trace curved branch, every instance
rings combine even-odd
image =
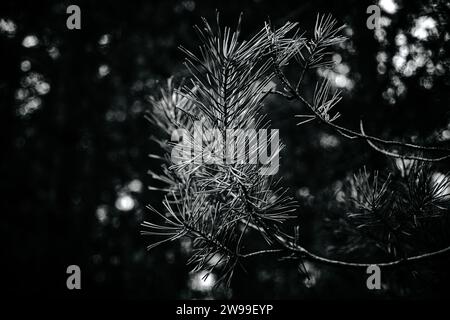
[[[441,161],[450,158],[450,154],[450,149],[446,148],[432,147],[428,147],[409,143],[405,143],[393,140],[386,140],[360,132],[355,131],[338,125],[324,119],[320,113],[314,108],[310,102],[305,99],[302,95],[300,95],[297,89],[293,87],[282,71],[280,66],[277,62],[278,60],[276,51],[274,47],[276,40],[273,36],[271,42],[271,46],[272,62],[275,69],[275,75],[278,77],[285,88],[290,94],[289,99],[295,99],[304,103],[317,118],[321,122],[330,127],[346,138],[358,138],[366,140],[368,142],[376,142],[385,145],[396,146],[413,149],[413,150],[433,152],[447,152],[449,154],[438,158],[423,158],[412,155],[402,155],[384,150],[386,152],[380,151],[379,147],[374,149],[383,153],[396,157],[401,157],[410,159],[414,159],[426,161]],[[288,95],[284,94],[282,95],[285,97]],[[273,93],[281,93],[276,91]]]
[[[432,162],[437,162],[450,158],[450,155],[445,156],[438,158],[429,158],[411,155],[406,155],[408,156],[398,154],[381,148],[375,145],[372,141],[368,140],[366,140],[369,145],[370,146],[375,150],[381,153],[391,157],[405,159],[417,160],[421,161]],[[365,135],[362,119],[360,122],[360,129],[362,134]]]
[[[249,226],[263,233],[281,246],[283,250],[295,254],[300,254],[303,258],[311,260],[313,262],[317,262],[329,265],[345,267],[362,268],[367,268],[368,266],[375,265],[382,267],[391,267],[403,264],[421,261],[447,253],[450,253],[450,246],[439,250],[418,255],[394,260],[385,262],[363,263],[350,262],[328,258],[313,253],[302,246],[294,243],[277,234],[273,234],[271,230],[267,230],[268,227],[264,225],[259,226],[254,224],[249,224]],[[269,252],[275,252],[273,249]]]
[[[362,268],[367,267],[371,265],[375,265],[383,267],[391,267],[410,262],[419,261],[440,255],[449,252],[450,254],[450,246],[437,251],[427,253],[415,256],[407,257],[386,262],[372,263],[359,263],[343,261],[324,257],[311,252],[302,246],[288,239],[284,235],[280,235],[278,231],[268,225],[259,217],[255,213],[255,211],[252,205],[248,200],[248,192],[245,186],[240,183],[240,187],[242,191],[242,201],[243,199],[245,209],[256,224],[251,223],[248,219],[245,225],[259,231],[267,238],[274,242],[279,244],[282,248],[282,250],[295,254],[299,254],[304,258],[309,259],[312,261],[318,262],[330,265],[347,267]],[[250,256],[266,252],[275,252],[275,250],[263,250],[256,253],[247,255]]]
[[[333,129],[343,136],[347,138],[358,138],[366,140],[368,142],[375,142],[386,145],[396,146],[408,148],[420,151],[445,152],[449,152],[450,153],[450,149],[445,148],[431,147],[422,146],[418,145],[391,140],[386,140],[373,136],[362,133],[346,128],[325,120],[321,116],[306,99],[295,91],[289,83],[289,89],[293,97],[300,101],[304,103],[319,120],[321,122],[325,124]],[[421,158],[416,156],[410,155],[402,155],[391,152],[390,151],[390,155],[398,157],[413,159],[418,159],[426,161],[441,161],[450,158],[450,154],[445,156],[437,158]],[[282,83],[288,83],[286,78],[286,81]],[[377,151],[381,150],[376,149]]]

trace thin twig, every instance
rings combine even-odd
[[[246,254],[241,254],[241,257],[246,258],[247,258],[262,254],[274,253],[278,253],[283,251],[283,249],[265,249],[267,250],[262,250],[254,252],[253,252]]]
[[[394,260],[386,262],[360,263],[343,261],[324,257],[313,253],[301,246],[292,242],[277,234],[267,233],[266,226],[260,226],[253,224],[249,224],[249,227],[253,228],[261,232],[263,232],[269,237],[275,241],[286,251],[290,253],[299,254],[304,258],[312,261],[330,265],[345,267],[365,268],[371,265],[376,265],[382,267],[391,267],[406,263],[417,262],[448,253],[450,253],[450,246],[439,250],[414,256]]]
[[[432,147],[428,147],[407,143],[391,140],[386,140],[373,136],[362,133],[343,127],[331,122],[327,121],[322,118],[320,113],[313,107],[309,101],[308,101],[294,89],[277,64],[275,58],[273,58],[274,65],[276,70],[275,74],[278,76],[285,87],[290,92],[291,96],[305,104],[317,117],[319,121],[329,126],[342,135],[346,137],[351,136],[369,141],[376,142],[386,145],[398,146],[423,151],[429,151],[450,152],[450,149],[444,148]],[[450,155],[448,155],[438,158],[422,158],[426,161],[441,161],[450,158]],[[409,155],[402,155],[402,157],[410,159],[416,157]]]

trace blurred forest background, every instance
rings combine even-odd
[[[365,119],[368,133],[388,138],[410,137],[417,143],[449,144],[450,136],[449,89],[449,32],[450,2],[442,0],[380,0],[382,12],[381,29],[376,32],[366,27],[368,1],[353,0],[331,1],[318,0],[292,1],[244,0],[223,2],[186,0],[144,1],[44,1],[2,0],[0,4],[0,210],[2,246],[3,290],[13,295],[65,297],[165,298],[317,298],[442,297],[449,282],[449,260],[423,266],[421,271],[402,268],[381,274],[396,281],[377,293],[366,290],[366,272],[308,264],[309,278],[299,275],[295,264],[266,257],[256,258],[235,276],[231,288],[212,290],[213,278],[203,283],[186,265],[188,247],[185,242],[168,244],[146,252],[148,240],[140,236],[140,222],[148,213],[144,205],[161,203],[161,194],[146,190],[152,182],[146,171],[160,164],[147,156],[158,151],[157,146],[148,139],[155,132],[142,115],[151,108],[148,100],[171,75],[184,75],[183,56],[178,49],[179,44],[195,51],[198,41],[192,26],[201,22],[202,15],[212,21],[218,8],[223,24],[235,26],[240,12],[244,13],[243,36],[259,31],[268,17],[277,25],[296,20],[310,33],[317,13],[330,13],[347,26],[343,33],[350,38],[334,53],[335,67],[330,73],[307,75],[305,91],[312,90],[316,76],[329,77],[345,96],[338,107],[347,126],[357,128],[359,118]],[[299,217],[305,246],[326,255],[331,247],[339,244],[325,221],[324,212],[333,211],[334,195],[345,177],[366,165],[371,170],[399,165],[372,151],[362,142],[349,141],[318,125],[295,126],[294,114],[300,113],[302,107],[274,97],[264,107],[286,146],[282,156],[279,175],[300,202]],[[72,264],[80,265],[82,272],[82,291],[66,290],[66,267]],[[66,9],[72,3],[81,7],[81,30],[68,30]]]

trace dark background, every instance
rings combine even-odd
[[[357,128],[359,118],[365,118],[368,132],[388,138],[412,137],[414,142],[444,144],[450,139],[448,38],[450,5],[447,1],[397,1],[397,10],[391,14],[382,10],[382,15],[391,21],[377,37],[366,26],[366,9],[370,2],[353,0],[331,1],[172,1],[37,1],[3,0],[0,4],[0,196],[2,289],[14,296],[164,298],[318,298],[443,297],[449,280],[444,264],[428,265],[418,276],[410,270],[399,270],[385,274],[395,280],[378,292],[369,292],[365,285],[366,273],[308,264],[311,276],[309,280],[297,272],[295,264],[266,257],[253,259],[237,273],[230,289],[222,288],[212,291],[200,286],[186,264],[188,247],[182,243],[169,244],[146,252],[148,240],[140,236],[140,222],[150,214],[144,205],[161,203],[161,194],[146,190],[152,182],[146,173],[149,168],[158,168],[158,162],[148,158],[148,153],[157,153],[158,149],[148,138],[156,132],[144,118],[143,113],[151,108],[147,96],[156,93],[169,76],[183,74],[183,54],[176,48],[181,45],[194,50],[198,42],[192,27],[204,18],[215,19],[215,9],[220,10],[222,23],[235,26],[240,12],[244,13],[243,35],[249,35],[259,30],[268,17],[277,25],[296,20],[309,32],[313,29],[316,14],[329,12],[348,27],[343,32],[351,38],[337,51],[334,77],[343,90],[344,99],[338,107],[343,115],[342,124]],[[273,98],[264,106],[272,121],[272,127],[281,129],[281,139],[287,145],[281,161],[280,173],[291,192],[302,203],[299,215],[305,246],[324,254],[333,242],[333,231],[325,228],[323,213],[331,207],[329,196],[346,176],[365,165],[369,168],[392,168],[396,164],[369,150],[363,142],[350,142],[317,125],[295,126],[294,114],[301,112],[301,107]],[[82,291],[75,292],[66,289],[66,267],[72,264],[80,265],[82,272]],[[68,30],[66,9],[72,3],[81,7],[81,30]],[[432,17],[436,24],[425,38],[413,33],[418,17]],[[317,76],[312,72],[306,77],[305,92],[312,91]]]

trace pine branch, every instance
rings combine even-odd
[[[330,98],[328,97],[329,87],[324,81],[321,86],[316,86],[316,90],[313,103],[308,102],[299,92],[300,83],[307,69],[312,67],[327,66],[327,62],[323,62],[330,53],[329,47],[345,41],[345,37],[338,36],[344,26],[337,27],[337,21],[330,16],[318,15],[316,21],[314,33],[314,37],[306,46],[310,55],[306,58],[302,55],[304,62],[300,78],[295,88],[290,82],[284,74],[282,68],[285,63],[279,63],[294,55],[289,51],[284,53],[280,48],[279,39],[274,35],[270,24],[266,24],[266,32],[270,40],[270,48],[275,74],[281,82],[285,91],[282,95],[290,100],[295,99],[306,105],[319,122],[326,125],[334,130],[344,137],[353,139],[358,138],[367,141],[372,148],[386,155],[399,158],[436,162],[450,159],[450,149],[434,147],[423,146],[391,140],[387,140],[377,137],[365,134],[362,125],[360,121],[361,133],[338,125],[333,123],[339,116],[339,112],[333,116],[329,116],[329,111],[339,102],[340,98],[338,93],[334,93]],[[412,151],[429,152],[445,152],[445,156],[435,157],[423,157],[408,153],[400,154],[396,152],[385,150],[376,146],[375,143],[391,147],[401,147]],[[304,121],[299,124],[303,124],[310,121]]]
[[[333,123],[330,119],[334,120],[337,118],[328,116],[326,118],[325,115],[296,91],[282,72],[279,66],[275,65],[277,75],[287,90],[291,97],[306,105],[310,111],[314,114],[321,123],[333,129],[344,137],[353,139],[356,138],[362,139],[369,142],[374,142],[389,146],[398,146],[417,151],[436,152],[443,152],[450,153],[450,149],[444,148],[422,146],[418,145],[391,140],[385,140],[381,138],[369,135],[352,130]],[[389,153],[385,151],[384,153],[400,158],[409,159],[416,159],[425,161],[436,162],[450,159],[450,154],[435,158],[419,157],[409,154],[400,154],[390,151]],[[337,98],[332,97],[332,100],[328,100],[331,102]]]
[[[183,138],[183,147],[194,151],[205,143],[221,150],[226,148],[224,138],[200,134],[202,140],[195,139],[200,129],[219,128],[221,133],[226,135],[228,130],[270,128],[259,111],[268,94],[274,93],[306,104],[311,114],[297,116],[306,119],[302,123],[317,120],[348,138],[366,140],[372,148],[387,155],[402,159],[415,159],[425,161],[441,161],[450,157],[422,157],[413,153],[446,152],[450,150],[387,140],[366,134],[361,121],[359,132],[335,124],[340,114],[332,111],[341,98],[339,92],[332,93],[330,82],[317,83],[312,102],[308,102],[298,91],[307,69],[329,66],[328,57],[333,46],[345,40],[338,34],[342,29],[331,16],[317,16],[313,39],[308,40],[298,31],[296,23],[288,23],[276,30],[267,22],[263,29],[247,41],[240,40],[241,18],[236,31],[232,32],[230,28],[221,28],[217,17],[217,28],[213,29],[205,19],[203,28],[195,27],[202,43],[198,55],[182,47],[190,77],[178,90],[170,80],[158,99],[150,99],[154,109],[146,117],[163,131],[164,138],[154,138],[166,156],[150,155],[162,161],[161,174],[148,170],[152,178],[165,187],[150,187],[168,193],[163,203],[165,213],[151,209],[161,222],[143,222],[143,234],[163,238],[150,245],[149,249],[161,244],[188,236],[192,239],[193,251],[188,262],[195,270],[218,271],[221,275],[219,280],[229,283],[235,269],[243,259],[267,253],[278,253],[331,265],[350,267],[366,267],[373,264],[341,261],[314,254],[300,244],[298,227],[292,237],[281,230],[282,224],[290,218],[298,206],[285,189],[277,187],[277,181],[271,177],[259,175],[262,164],[223,161],[225,155],[201,152],[185,159],[175,153],[184,151],[176,141],[167,142],[168,137]],[[401,199],[393,199],[390,180],[381,181],[376,173],[372,179],[366,171],[354,177],[357,195],[354,199],[355,209],[350,216],[359,229],[379,227],[387,231],[388,238],[395,237],[395,251],[402,243],[405,232],[418,225],[419,220],[442,214],[448,203],[447,196],[440,195],[448,186],[450,179],[431,185],[429,170],[413,168],[407,179],[413,174],[420,178],[407,181]],[[443,249],[409,257],[403,252],[403,258],[374,264],[387,267],[427,259],[450,252],[450,246]],[[243,254],[250,230],[257,230],[271,247]],[[297,85],[293,86],[281,70],[293,59],[303,66]],[[238,137],[238,152],[248,158],[261,151],[261,147],[245,148],[245,138]],[[275,76],[281,81],[283,92],[267,88]],[[414,212],[411,217],[397,216],[391,207],[402,212]],[[408,153],[402,154],[386,149],[395,147],[407,149]],[[270,157],[278,156],[282,145]],[[410,196],[415,198],[409,202],[404,199]],[[200,128],[196,126],[195,121],[200,121]],[[403,203],[411,203],[410,207],[405,207]],[[425,211],[432,215],[426,216]]]
[[[376,265],[380,267],[393,267],[409,263],[413,263],[423,261],[448,254],[450,254],[450,246],[446,247],[442,249],[422,254],[384,262],[375,261],[368,263],[362,263],[350,262],[334,259],[324,257],[313,253],[302,246],[294,243],[291,240],[287,239],[283,236],[273,233],[273,230],[267,229],[264,227],[254,224],[249,226],[265,234],[270,239],[281,247],[284,252],[315,262],[333,266],[356,268],[366,268],[372,265]]]

